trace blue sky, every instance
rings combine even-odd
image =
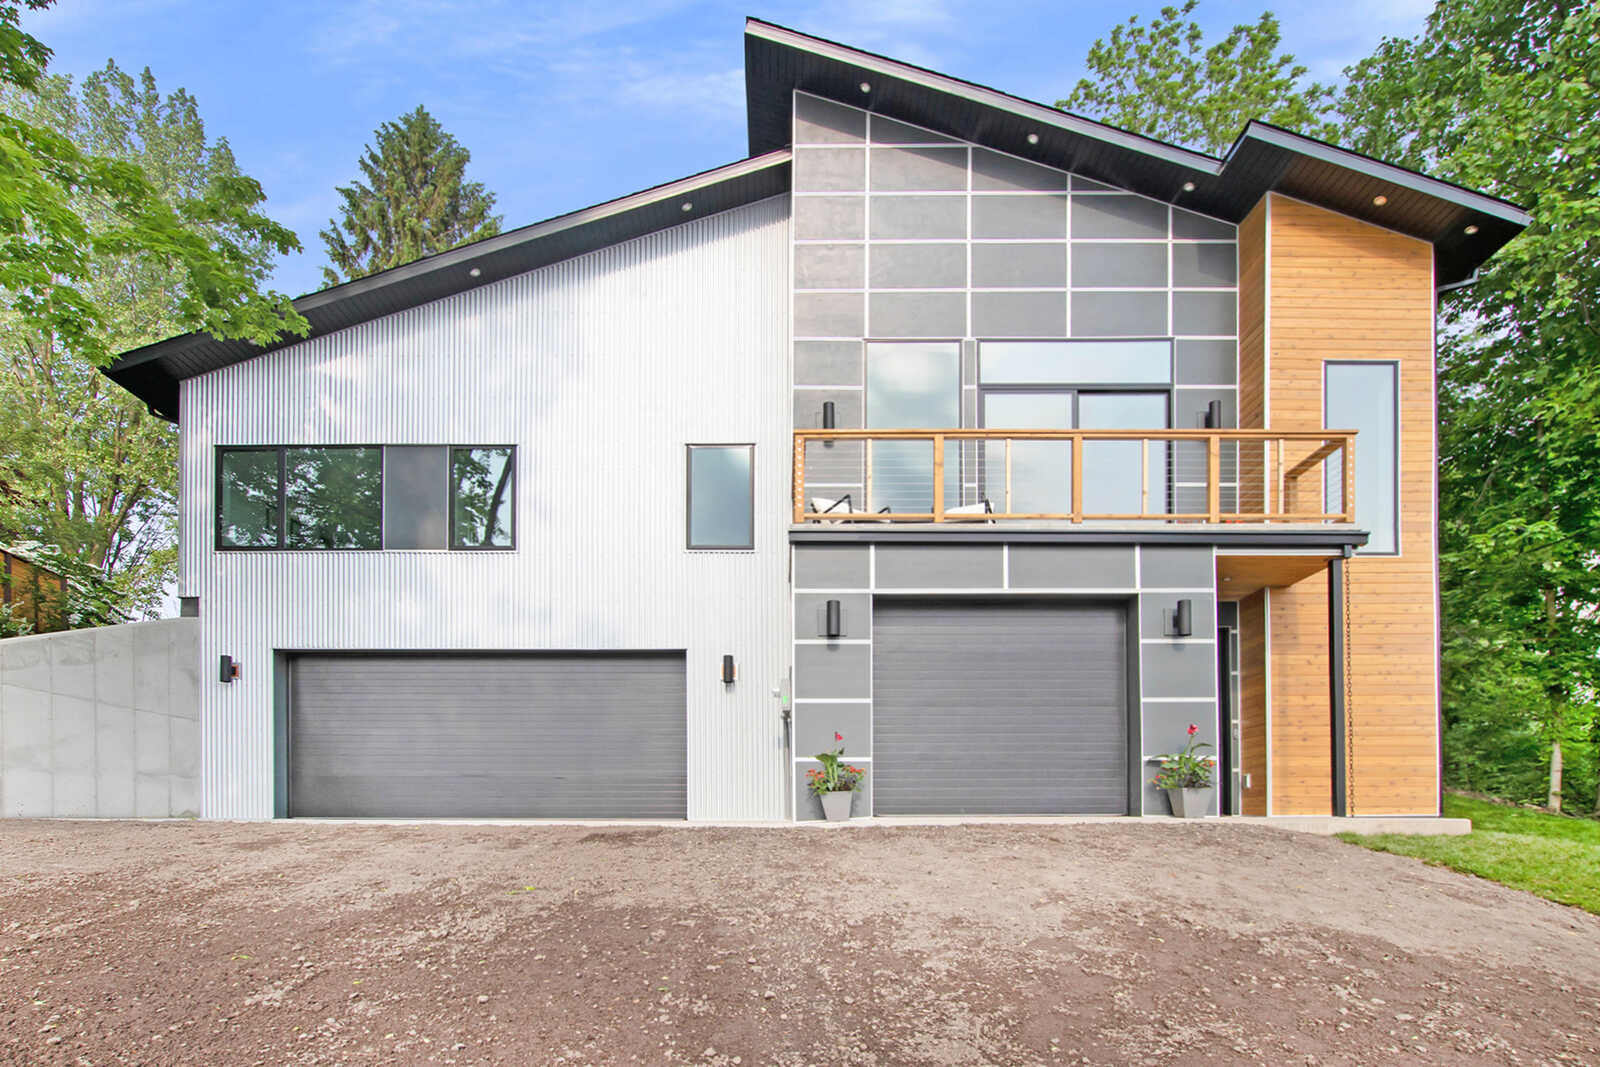
[[[748,14],[1048,102],[1065,95],[1080,76],[1086,48],[1128,14],[1155,15],[1162,0],[1084,3],[1073,0],[831,0],[732,5],[712,2],[568,0],[522,3],[511,0],[64,0],[58,8],[25,17],[24,25],[57,52],[52,70],[82,76],[112,58],[130,72],[149,65],[163,91],[184,87],[197,97],[211,136],[227,136],[245,170],[264,185],[271,215],[297,231],[306,251],[279,264],[274,285],[294,295],[320,288],[324,253],[319,233],[336,209],[335,186],[355,177],[355,161],[378,124],[422,103],[473,153],[469,174],[497,193],[506,228],[526,224],[740,158],[746,151],[742,79],[742,24]],[[1286,46],[1320,78],[1331,78],[1386,36],[1420,31],[1430,0],[1302,0],[1279,5]],[[1196,15],[1213,35],[1260,15],[1264,0],[1204,0]]]

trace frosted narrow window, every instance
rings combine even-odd
[[[687,544],[690,549],[753,549],[753,446],[696,445],[688,449],[688,501]]]
[[[1386,361],[1325,363],[1325,429],[1357,430],[1355,445],[1355,518],[1357,526],[1370,532],[1363,554],[1394,554],[1398,552],[1398,421],[1397,364]],[[1325,469],[1326,509],[1331,512],[1342,510],[1342,478],[1337,464],[1330,462]]]

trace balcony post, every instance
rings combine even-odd
[[[1220,523],[1220,437],[1216,433],[1207,438],[1207,489],[1209,521],[1213,523]]]
[[[944,522],[945,502],[944,487],[945,439],[942,434],[934,434],[933,439],[934,456],[933,461],[933,522],[938,523]]]
[[[1342,471],[1342,499],[1343,521],[1351,523],[1355,522],[1354,494],[1355,490],[1355,468],[1353,450],[1354,436],[1345,435],[1341,449]]]
[[[798,525],[804,522],[805,445],[805,438],[795,433],[794,438],[793,473],[793,522]]]
[[[1080,434],[1076,434],[1070,439],[1071,455],[1071,511],[1070,522],[1081,523],[1083,519],[1083,506],[1082,497],[1084,437]]]

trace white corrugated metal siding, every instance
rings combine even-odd
[[[681,226],[267,355],[182,383],[181,594],[201,598],[202,814],[213,818],[264,818],[272,815],[272,653],[284,649],[680,649],[687,650],[689,815],[701,819],[769,819],[783,815],[782,726],[771,690],[787,675],[790,632],[786,583],[789,453],[787,199],[776,198]],[[518,444],[517,549],[514,553],[213,551],[214,445],[253,443]],[[692,553],[685,551],[685,444],[756,442],[756,552]],[[242,661],[242,678],[230,686],[215,681],[219,653]],[[739,681],[726,688],[718,676],[723,653],[736,656]]]

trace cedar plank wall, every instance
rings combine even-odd
[[[1239,311],[1238,422],[1241,427],[1264,427],[1265,378],[1264,359],[1265,260],[1265,200],[1241,222],[1238,232],[1239,268]],[[1240,767],[1252,784],[1242,790],[1241,812],[1246,815],[1267,815],[1267,778],[1265,684],[1265,596],[1258,592],[1240,601],[1241,682]],[[1261,462],[1246,448],[1240,456],[1240,510],[1263,509]],[[1221,588],[1218,597],[1227,598],[1227,589]]]
[[[1266,654],[1264,620],[1266,594],[1259,591],[1241,600],[1239,605],[1241,694],[1240,723],[1241,743],[1240,766],[1242,772],[1250,777],[1250,785],[1242,790],[1241,814],[1259,816],[1267,814],[1267,769],[1265,735],[1265,676]]]
[[[66,589],[65,578],[8,552],[0,551],[0,609],[13,610],[22,618],[33,623],[35,634],[63,630],[60,600]]]
[[[1435,534],[1435,424],[1433,251],[1430,244],[1280,195],[1269,194],[1267,424],[1280,429],[1323,427],[1323,361],[1369,358],[1400,361],[1400,556],[1358,556],[1349,564],[1353,746],[1351,814],[1438,814],[1438,721]],[[1325,814],[1331,809],[1326,576],[1321,573],[1270,595],[1272,674],[1272,808],[1274,814]]]

